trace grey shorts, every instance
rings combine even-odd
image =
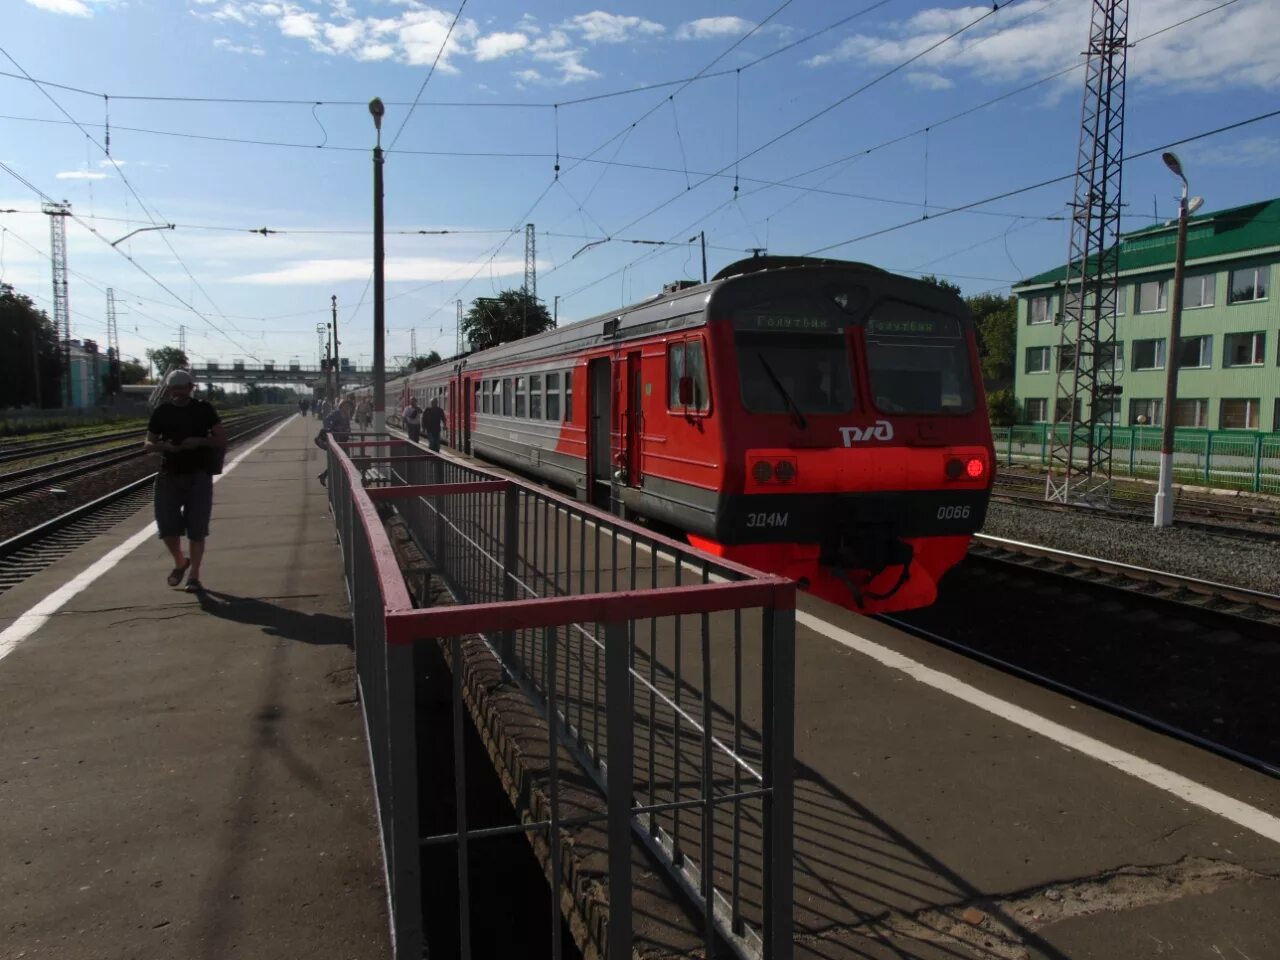
[[[213,492],[213,479],[207,472],[200,471],[188,474],[161,473],[157,476],[154,491],[154,510],[160,538],[185,535],[191,540],[205,540],[208,535],[212,508]]]

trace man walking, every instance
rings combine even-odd
[[[402,418],[407,430],[410,442],[416,443],[420,440],[421,418],[421,411],[415,400],[411,395],[407,404],[402,411]]]
[[[422,413],[423,426],[427,433],[429,449],[434,452],[439,452],[441,444],[441,433],[445,418],[445,413],[439,406],[438,400],[434,398],[430,401],[429,408]]]
[[[179,369],[168,375],[166,399],[152,412],[143,449],[163,454],[154,489],[154,509],[159,536],[171,555],[174,566],[167,578],[169,587],[177,587],[187,574],[186,591],[201,592],[200,572],[211,515],[213,474],[221,469],[221,454],[226,445],[226,434],[216,410],[206,401],[193,398],[194,380],[189,372]],[[189,556],[184,556],[181,543],[184,533],[188,538]]]
[[[339,443],[348,442],[351,429],[351,421],[354,414],[355,405],[353,399],[347,398],[340,403],[337,409],[328,414],[324,421],[324,428]],[[316,477],[323,486],[327,486],[328,466]]]

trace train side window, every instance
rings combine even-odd
[[[573,396],[572,392],[573,386],[572,382],[573,374],[573,370],[565,371],[564,378],[564,407],[563,416],[565,422],[572,422],[573,418]]]
[[[529,418],[537,420],[542,420],[543,400],[542,392],[543,384],[542,375],[534,374],[529,377],[530,396],[529,401]]]
[[[514,416],[518,418],[523,418],[527,416],[526,377],[517,377],[515,380],[515,403]]]
[[[689,340],[671,344],[668,348],[668,381],[669,409],[676,410],[704,412],[709,409],[709,391],[703,344],[701,340]],[[685,385],[682,392],[682,380]]]
[[[472,401],[472,413],[478,413],[481,403],[481,382],[477,380],[472,383],[473,396]]]
[[[560,421],[560,373],[546,373],[546,395],[545,416],[546,420],[556,422]]]
[[[502,415],[509,417],[512,415],[513,403],[512,378],[504,378],[502,381],[503,392],[502,403]]]
[[[494,415],[500,415],[501,411],[501,385],[502,381],[499,379],[492,379],[489,383],[489,389],[491,396],[490,413]]]

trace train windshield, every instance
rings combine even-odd
[[[842,413],[852,411],[854,392],[844,319],[825,309],[804,310],[802,304],[788,302],[785,306],[769,303],[734,311],[735,341],[743,406],[750,412],[806,414]]]
[[[881,412],[918,414],[961,413],[974,409],[974,393],[967,342],[959,318],[900,301],[884,301],[875,308],[866,322],[865,335],[869,380],[875,405]]]

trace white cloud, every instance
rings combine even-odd
[[[311,40],[317,40],[320,34],[320,25],[318,15],[311,12],[294,10],[280,17],[278,25],[282,33],[288,37]]]
[[[369,261],[364,258],[344,258],[340,259],[317,259],[301,261],[269,271],[233,277],[230,282],[265,285],[290,285],[358,280],[366,278],[370,270]],[[426,282],[447,280],[455,277],[469,265],[471,261],[457,261],[437,258],[389,257],[386,261],[386,279],[390,282]],[[492,265],[495,277],[521,273],[524,268],[523,260],[495,261]]]
[[[1182,159],[1196,165],[1231,167],[1265,167],[1280,164],[1280,137],[1256,136],[1233,142],[1218,144],[1202,143],[1190,144],[1177,148]]]
[[[437,67],[441,72],[453,73],[458,71],[452,62],[453,57],[464,52],[464,44],[475,39],[480,32],[474,20],[460,20],[454,28],[446,44],[445,37],[454,18],[454,13],[430,8],[409,13],[401,18],[402,24],[398,29],[398,35],[404,54],[404,61],[414,65],[429,65],[439,57]]]
[[[395,48],[389,44],[383,43],[376,43],[372,44],[367,44],[357,52],[356,57],[358,60],[370,62],[385,60],[394,57],[395,53]]]
[[[1127,69],[1129,83],[1150,84],[1178,90],[1239,87],[1280,88],[1280,21],[1265,4],[1240,5],[1205,15],[1193,25],[1142,40],[1131,19],[1131,41],[1139,41],[1129,54]],[[1012,82],[1077,64],[1088,32],[1088,4],[1056,4],[1051,0],[1029,0],[997,15],[925,55],[915,63],[933,76],[966,72],[986,81]],[[953,8],[934,7],[887,26],[879,35],[854,34],[832,49],[803,61],[810,68],[849,61],[879,66],[897,64],[930,47],[989,10],[984,6]],[[1216,0],[1146,0],[1142,11],[1141,34],[1148,34],[1216,6]],[[1078,87],[1079,76],[1071,73],[1060,82]]]
[[[529,39],[524,33],[510,32],[496,32],[480,38],[475,45],[474,51],[475,59],[480,62],[498,59],[525,48],[529,45]]]
[[[251,46],[233,43],[229,38],[219,37],[214,40],[213,44],[216,48],[224,50],[230,53],[241,54],[248,54],[258,56],[265,56],[265,49],[255,43]]]
[[[755,28],[756,24],[751,21],[735,16],[720,16],[703,18],[682,24],[678,29],[675,36],[681,40],[696,40],[743,35]]]
[[[55,178],[61,180],[80,180],[95,181],[109,178],[107,174],[94,171],[84,170],[73,170],[71,171],[60,171],[55,174]]]
[[[942,90],[949,89],[955,86],[954,81],[942,75],[935,73],[918,71],[906,73],[906,78],[912,85],[924,90]]]
[[[541,73],[535,69],[530,68],[516,72],[514,75],[519,82],[524,83],[537,83],[543,81],[543,77]]]
[[[365,28],[362,22],[353,21],[342,25],[325,24],[323,28],[325,39],[334,50],[340,53],[349,53],[358,46],[362,46],[361,42],[364,36]]]
[[[636,16],[613,14],[597,10],[575,16],[564,22],[563,27],[581,32],[584,40],[589,43],[620,43],[642,36],[656,36],[665,32],[665,26]]]
[[[81,0],[27,0],[28,4],[39,9],[58,14],[86,17],[92,16],[92,10]]]
[[[561,73],[557,82],[563,85],[601,76],[598,72],[584,65],[580,60],[586,49],[573,46],[570,37],[562,30],[557,29],[542,37],[535,39],[528,48],[534,59],[551,64]],[[531,73],[536,71],[525,71]]]

